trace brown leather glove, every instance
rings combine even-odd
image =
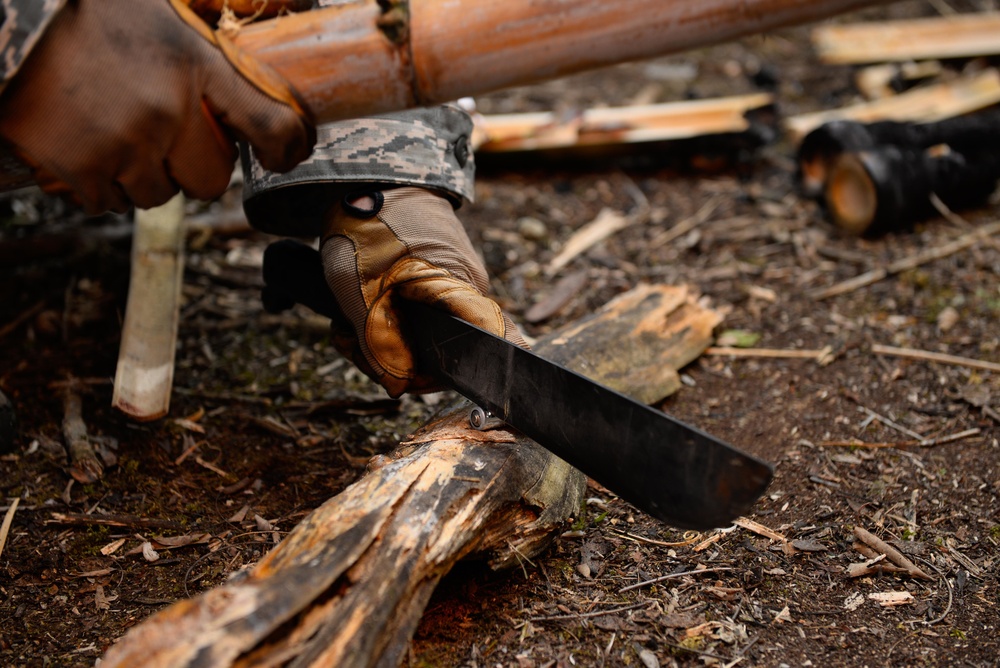
[[[316,139],[313,124],[285,81],[271,70],[237,50],[229,40],[212,32],[181,0],[77,0],[62,9],[0,98],[0,133],[36,171],[36,179],[47,191],[72,193],[89,213],[127,209],[130,204],[147,208],[164,203],[180,189],[193,198],[210,199],[221,195],[228,185],[237,154],[235,139],[244,139],[253,145],[265,168],[284,172],[308,156]]]
[[[419,375],[405,333],[408,327],[419,327],[421,323],[404,323],[398,306],[401,299],[422,302],[443,310],[525,348],[526,344],[515,325],[494,301],[485,296],[489,289],[487,273],[447,199],[423,188],[405,187],[348,198],[332,210],[325,226],[321,249],[326,280],[354,331],[335,331],[334,345],[394,397],[406,392],[425,392],[437,389],[432,378]]]

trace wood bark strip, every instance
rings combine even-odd
[[[394,666],[400,664],[423,609],[439,580],[460,558],[477,557],[498,568],[512,565],[541,551],[579,510],[586,489],[584,476],[528,439],[501,429],[479,431],[469,428],[467,404],[440,421],[428,425],[388,456],[376,458],[365,476],[309,515],[280,544],[240,578],[164,610],[131,630],[106,656],[102,666],[222,666],[281,665],[300,666]],[[624,360],[590,363],[612,349],[623,352],[647,346],[647,357],[676,370],[708,345],[717,314],[707,311],[700,318],[685,289],[645,286],[635,294],[624,295],[587,321],[550,337],[535,350],[601,382],[629,377],[615,372],[630,365]],[[647,374],[634,375],[630,391],[641,390]]]
[[[898,567],[905,569],[908,575],[915,578],[927,580],[934,579],[914,564],[914,563],[893,547],[861,527],[856,526],[853,531],[856,538],[866,545],[871,547],[877,552],[883,554]]]

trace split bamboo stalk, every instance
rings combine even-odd
[[[388,456],[379,457],[364,477],[316,510],[253,568],[219,587],[165,609],[132,629],[106,656],[101,666],[171,667],[273,665],[358,667],[399,665],[429,597],[439,581],[460,558],[485,558],[495,567],[513,565],[540,552],[579,510],[586,489],[584,476],[526,438],[501,429],[482,431],[470,429],[467,405],[441,421],[430,424]],[[643,348],[647,357],[675,370],[690,362],[708,345],[718,314],[694,304],[684,289],[655,286],[624,295],[592,318],[552,335],[535,348],[538,353],[601,381],[613,382],[626,391],[646,390],[647,373],[620,374],[630,366],[608,360],[615,350],[624,355]]]
[[[112,401],[112,405],[136,420],[152,420],[165,416],[169,409],[174,370],[181,290],[184,267],[184,196],[179,194],[158,208],[136,211],[131,266],[131,274]]]

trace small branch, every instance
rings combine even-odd
[[[835,441],[822,441],[817,444],[826,447],[852,447],[874,449],[898,448],[915,446],[922,447],[931,447],[956,441],[980,434],[981,430],[977,428],[974,428],[939,438],[894,442],[865,442],[855,439]]]
[[[89,515],[78,513],[53,513],[47,523],[54,524],[81,525],[98,525],[131,528],[164,529],[171,529],[176,530],[184,527],[177,522],[152,518],[146,518],[128,515]]]
[[[2,555],[9,532],[12,522],[20,501],[20,498],[15,498],[8,509],[0,526],[0,557]]]
[[[720,347],[708,347],[704,354],[711,355],[742,357],[768,358],[813,359],[821,362],[830,359],[832,355],[832,348],[828,347],[818,350],[801,350],[754,348]]]
[[[941,246],[924,251],[901,259],[891,263],[886,267],[873,270],[829,287],[812,292],[810,296],[814,299],[821,300],[848,293],[879,281],[888,277],[952,255],[979,243],[985,238],[1000,233],[1000,222],[993,222]]]
[[[872,344],[871,351],[876,354],[953,365],[980,370],[993,371],[1000,371],[1000,364],[976,359],[909,348]]]
[[[861,527],[854,527],[854,534],[857,539],[880,553],[884,554],[891,561],[898,566],[906,570],[908,575],[915,578],[927,580],[932,580],[932,578],[901,553],[890,545],[886,543],[873,534]]]
[[[70,461],[69,473],[77,481],[85,484],[95,482],[103,476],[104,467],[97,455],[88,434],[86,425],[82,417],[82,400],[80,394],[73,389],[71,385],[67,385],[64,394],[64,416],[62,425],[63,433]]]
[[[617,593],[623,593],[632,590],[664,581],[681,578],[687,576],[713,572],[730,571],[734,569],[730,567],[717,567],[715,568],[709,568],[699,569],[678,573],[670,574],[624,587],[619,589]]]
[[[651,604],[647,601],[605,610],[598,610],[585,613],[578,613],[530,618],[526,621],[531,622],[554,621],[561,621],[582,619],[598,617],[632,610],[647,607]]]

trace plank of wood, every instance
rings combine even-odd
[[[821,61],[831,64],[854,64],[987,56],[1000,54],[1000,13],[983,13],[961,14],[943,17],[871,22],[836,25],[824,25],[813,30],[810,37]]]
[[[184,196],[179,194],[163,205],[153,209],[136,211],[132,256],[131,275],[112,401],[112,405],[136,420],[152,420],[165,416],[169,410],[174,370],[181,290],[184,267]]]
[[[562,118],[554,112],[546,112],[477,116],[474,140],[477,153],[499,153],[660,142],[712,135],[746,132],[751,126],[746,114],[775,104],[773,95],[765,93],[745,95],[703,100],[585,110],[568,118]]]
[[[428,425],[389,455],[374,459],[368,474],[314,511],[259,563],[237,579],[160,612],[134,628],[108,652],[101,666],[219,666],[276,665],[353,667],[400,665],[425,605],[438,582],[458,560],[471,556],[487,559],[494,567],[511,566],[541,551],[579,510],[586,488],[584,476],[527,439],[501,428],[480,432],[469,427],[467,404],[441,420]],[[689,326],[698,307],[683,289],[645,286],[635,295],[625,295],[588,321],[547,338],[535,350],[548,358],[566,360],[579,371],[604,382],[627,364],[592,364],[593,356],[645,346],[649,355],[675,370],[711,343],[710,333]],[[632,318],[633,329],[609,339],[619,321]],[[636,374],[629,389],[639,391],[646,375]],[[668,302],[675,306],[664,321]],[[708,311],[707,322],[720,317]],[[675,311],[687,312],[674,320]]]
[[[784,125],[791,139],[797,143],[809,132],[825,123],[836,120],[852,120],[862,122],[885,120],[925,122],[942,120],[988,107],[1000,102],[1000,72],[995,68],[988,68],[976,73],[963,75],[951,81],[916,88],[893,97],[865,102],[837,109],[795,115],[785,119]]]

